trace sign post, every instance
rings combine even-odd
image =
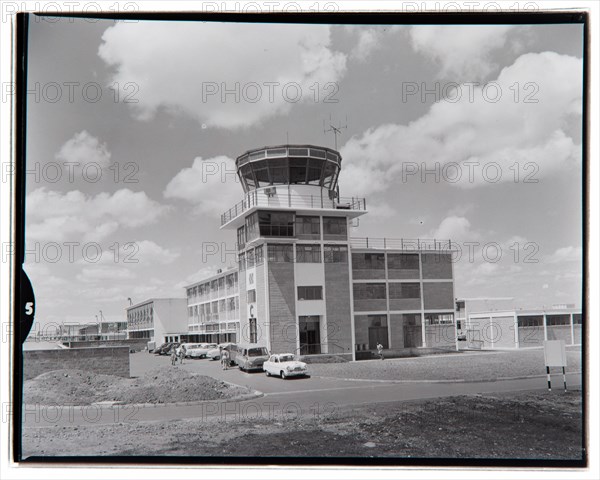
[[[548,386],[548,390],[551,391],[551,384],[550,367],[561,367],[563,375],[563,383],[565,393],[567,390],[565,369],[567,365],[565,342],[564,340],[550,340],[548,341],[544,341],[544,354],[546,369]]]

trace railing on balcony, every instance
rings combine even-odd
[[[273,194],[267,194],[263,191],[254,191],[247,193],[242,201],[238,203],[221,215],[221,227],[251,208],[255,207],[278,208],[276,207],[297,208],[313,208],[336,209],[359,210],[366,211],[366,201],[364,198],[352,197],[343,197],[331,199],[327,196],[319,195],[305,195],[293,194],[289,190],[279,187],[274,188],[280,188],[281,193]]]
[[[350,244],[352,248],[386,249],[407,250],[416,250],[453,251],[458,248],[451,240],[429,239],[407,239],[363,237],[350,237]]]

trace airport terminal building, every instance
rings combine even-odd
[[[339,197],[338,180],[342,160],[339,153],[331,149],[309,145],[284,145],[250,150],[237,158],[236,167],[244,192],[241,201],[221,215],[221,228],[230,230],[237,237],[238,269],[231,269],[186,287],[188,303],[188,341],[236,342],[265,346],[271,352],[290,352],[301,355],[334,354],[354,358],[362,352],[373,351],[378,343],[391,350],[426,347],[456,349],[453,272],[449,241],[370,238],[354,238],[349,235],[350,224],[367,212],[366,199]]]
[[[236,239],[238,266],[186,286],[187,308],[186,319],[187,330],[179,331],[178,339],[191,342],[233,342],[263,346],[273,353],[292,353],[300,355],[336,354],[352,359],[367,358],[380,342],[386,350],[404,351],[415,348],[457,349],[454,309],[454,291],[452,254],[450,240],[396,239],[369,237],[356,238],[349,235],[350,228],[367,210],[366,199],[339,196],[338,178],[343,160],[337,151],[324,147],[308,145],[283,145],[253,149],[236,158],[236,169],[244,191],[240,201],[221,215],[221,228],[229,230]],[[157,343],[164,339],[154,337]]]

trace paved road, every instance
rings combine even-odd
[[[490,382],[456,383],[387,383],[379,381],[360,381],[313,377],[284,380],[266,376],[262,373],[243,373],[236,368],[224,371],[220,367],[219,363],[206,360],[188,360],[185,364],[174,367],[208,375],[263,392],[263,396],[240,402],[206,402],[195,405],[137,407],[131,406],[50,407],[32,406],[23,411],[24,427],[64,426],[123,423],[145,421],[165,421],[187,419],[216,422],[236,422],[241,420],[268,419],[276,421],[303,415],[317,416],[335,412],[344,407],[377,403],[442,397],[446,396],[546,389],[546,377]],[[168,357],[159,357],[142,352],[132,355],[131,376],[137,376],[148,370],[161,365],[171,365]],[[579,387],[581,383],[581,374],[569,374],[567,380],[569,387]],[[558,393],[562,386],[562,376],[554,376],[555,388]]]

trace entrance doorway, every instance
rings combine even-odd
[[[299,321],[300,352],[301,355],[316,354],[321,354],[320,331],[320,316],[300,316]]]
[[[369,349],[373,350],[377,349],[377,344],[381,343],[385,349],[389,349],[388,334],[387,315],[368,315],[368,327]]]
[[[377,344],[380,343],[382,344],[384,349],[388,349],[389,345],[388,344],[388,331],[387,327],[369,327],[369,349],[373,350],[377,348]]]

